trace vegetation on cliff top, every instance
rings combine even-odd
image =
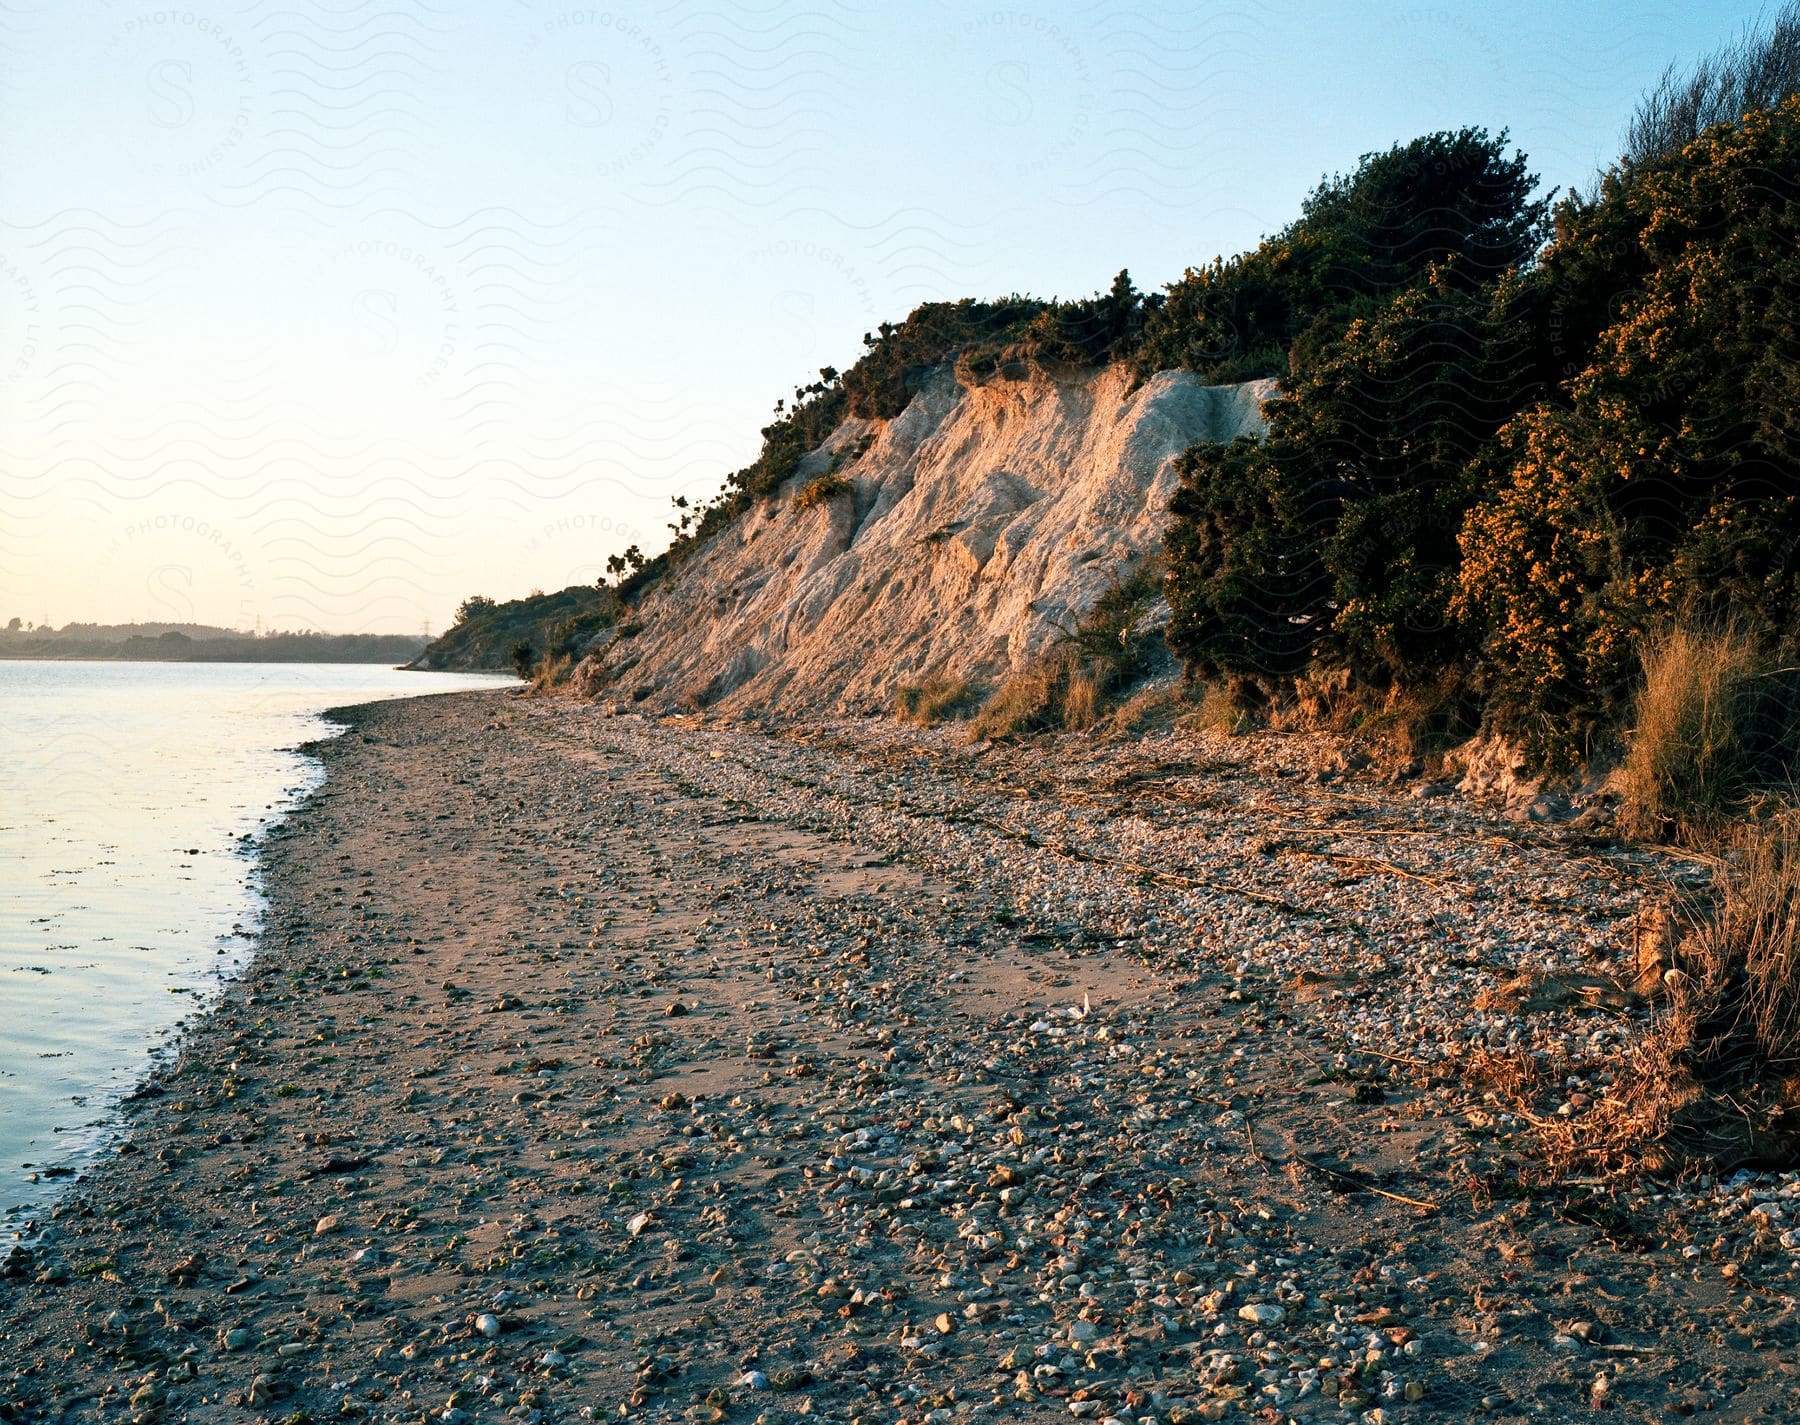
[[[421,653],[413,666],[425,669],[511,669],[526,677],[539,662],[578,656],[592,640],[615,623],[621,603],[613,591],[592,586],[573,586],[555,593],[534,592],[525,598],[500,602],[481,596],[470,596],[459,608],[454,626]]]
[[[1592,198],[1569,198],[1556,209],[1554,240],[1530,263],[1470,289],[1437,267],[1295,364],[1285,396],[1270,404],[1267,439],[1189,451],[1170,533],[1171,642],[1197,675],[1230,677],[1271,697],[1295,679],[1340,675],[1376,693],[1449,675],[1472,714],[1526,739],[1549,759],[1577,756],[1620,728],[1631,704],[1644,638],[1671,622],[1705,626],[1729,618],[1785,656],[1800,626],[1800,457],[1791,420],[1800,367],[1800,99],[1708,131],[1672,153],[1613,171]]]
[[[1125,271],[1091,299],[1053,303],[1026,297],[929,303],[865,336],[862,356],[845,372],[828,366],[777,405],[758,456],[704,506],[681,500],[667,551],[614,557],[611,592],[565,591],[586,623],[559,639],[536,611],[509,604],[495,637],[459,621],[456,640],[493,646],[496,664],[523,638],[542,656],[572,651],[612,618],[608,596],[627,602],[754,502],[772,498],[846,419],[892,420],[947,363],[970,385],[1050,367],[1126,362],[1140,375],[1183,366],[1211,381],[1279,377],[1266,437],[1187,451],[1168,535],[1169,644],[1195,677],[1225,682],[1253,703],[1328,684],[1370,704],[1413,698],[1447,728],[1492,727],[1527,739],[1547,760],[1571,759],[1621,734],[1643,680],[1643,649],[1666,628],[1731,626],[1772,666],[1793,662],[1800,628],[1800,482],[1792,414],[1800,387],[1800,143],[1800,20],[1791,6],[1771,29],[1655,89],[1629,127],[1626,154],[1589,195],[1540,195],[1524,154],[1478,127],[1433,134],[1366,156],[1353,172],[1322,180],[1290,224],[1247,253],[1190,270],[1161,294],[1140,294]],[[836,460],[789,503],[803,508],[849,492]]]

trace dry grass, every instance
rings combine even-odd
[[[1062,631],[1061,641],[1032,666],[1006,679],[979,711],[972,727],[972,739],[1007,737],[1056,728],[1082,732],[1095,727],[1108,717],[1119,695],[1144,675],[1161,643],[1161,634],[1141,626],[1144,611],[1159,589],[1161,562],[1152,558],[1125,579],[1117,577],[1080,622]]]
[[[1644,679],[1635,705],[1635,725],[1621,773],[1625,789],[1620,824],[1631,835],[1660,838],[1684,832],[1713,833],[1762,782],[1781,779],[1790,750],[1784,747],[1793,721],[1792,691],[1785,679],[1789,671],[1776,668],[1759,640],[1732,626],[1707,631],[1677,624],[1647,638],[1642,654]]]
[[[1054,649],[1030,667],[1007,678],[981,708],[971,725],[971,740],[1010,737],[1054,729],[1083,732],[1096,726],[1110,714],[1121,678],[1112,664],[1085,656],[1074,646],[1065,644]]]
[[[1681,945],[1675,972],[1694,981],[1687,995],[1696,1012],[1695,1067],[1705,1077],[1731,1076],[1744,1067],[1785,1076],[1800,1072],[1800,809],[1746,830],[1711,917]]]
[[[964,716],[971,711],[976,701],[976,691],[966,679],[955,675],[935,674],[926,677],[920,684],[903,686],[896,692],[896,714],[904,720],[925,727],[934,726],[951,719]]]
[[[1707,902],[1684,905],[1678,916],[1684,929],[1669,955],[1656,1019],[1627,1050],[1611,1090],[1582,1116],[1540,1117],[1534,1111],[1557,1080],[1553,1074],[1534,1082],[1521,1069],[1510,1084],[1488,1064],[1488,1077],[1538,1129],[1552,1170],[1663,1171],[1694,1165],[1725,1169],[1747,1162],[1788,1165],[1800,1160],[1800,808],[1741,830],[1736,851]]]
[[[1064,727],[1070,730],[1086,730],[1096,725],[1107,710],[1110,679],[1104,671],[1079,663],[1071,671],[1062,693],[1061,720]]]
[[[1125,737],[1137,737],[1152,731],[1165,730],[1176,726],[1185,712],[1185,704],[1178,689],[1165,684],[1145,687],[1130,696],[1111,713],[1112,732]]]
[[[1072,650],[1064,648],[1056,650],[1033,666],[1010,676],[999,686],[977,714],[971,726],[971,740],[1015,736],[1052,727],[1060,720],[1062,694],[1076,660]]]
[[[532,691],[538,693],[550,691],[566,682],[575,663],[574,656],[568,653],[546,658],[539,663],[531,680],[530,686]]]
[[[1184,726],[1232,737],[1242,736],[1256,726],[1256,715],[1246,704],[1239,689],[1227,683],[1208,683],[1201,690],[1193,711],[1182,720]]]

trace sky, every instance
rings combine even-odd
[[[595,580],[611,553],[665,543],[672,497],[706,498],[755,455],[773,403],[824,365],[848,366],[867,331],[927,300],[1018,293],[1069,298],[1102,289],[1123,266],[1148,290],[1284,225],[1317,180],[1395,142],[1446,127],[1508,128],[1548,187],[1585,185],[1611,157],[1634,101],[1670,62],[1698,58],[1768,11],[1762,4],[1518,0],[1510,5],[1264,0],[1068,4],[780,3],[571,6],[560,0],[301,0],[145,5],[116,0],[0,0],[0,602],[0,616],[40,622],[156,620],[337,631],[441,632],[467,594],[506,598]]]

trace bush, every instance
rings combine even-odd
[[[1021,339],[1032,321],[1050,304],[1016,295],[990,302],[970,300],[921,304],[899,325],[882,322],[877,334],[865,334],[866,352],[844,377],[849,413],[868,419],[892,419],[903,411],[930,372],[954,361],[961,352],[974,347],[1002,345]]]
[[[828,502],[849,492],[851,488],[850,482],[842,476],[834,473],[827,473],[814,478],[798,491],[793,500],[793,509],[805,510]]]
[[[1026,352],[1039,362],[1084,367],[1101,366],[1131,355],[1137,350],[1148,314],[1162,304],[1160,296],[1147,300],[1136,289],[1127,270],[1120,270],[1109,290],[1089,299],[1053,304],[1031,321],[1023,342]]]
[[[1463,662],[1473,649],[1467,632],[1451,618],[1462,519],[1482,490],[1469,462],[1489,443],[1534,378],[1529,329],[1516,283],[1510,280],[1490,293],[1465,293],[1447,284],[1403,292],[1372,317],[1353,320],[1339,341],[1295,378],[1286,395],[1268,404],[1266,437],[1194,446],[1178,461],[1179,487],[1168,532],[1170,643],[1197,676],[1252,678],[1272,689],[1322,661],[1382,687]]]
[[[537,666],[531,678],[532,689],[536,692],[547,692],[566,682],[572,669],[574,660],[568,653],[547,655]]]
[[[1536,182],[1521,153],[1506,154],[1507,134],[1467,129],[1428,135],[1362,159],[1355,173],[1328,178],[1305,200],[1301,217],[1250,253],[1189,270],[1145,321],[1136,368],[1144,374],[1175,367],[1196,369],[1211,383],[1293,374],[1295,346],[1316,351],[1355,317],[1375,312],[1392,294],[1423,283],[1435,268],[1460,289],[1476,290],[1528,260],[1542,239],[1549,201],[1530,197]]]
[[[1645,640],[1642,684],[1636,698],[1634,723],[1622,771],[1626,790],[1622,821],[1632,834],[1661,837],[1679,829],[1707,830],[1743,808],[1748,796],[1786,780],[1800,727],[1800,682],[1792,671],[1776,667],[1761,642],[1731,625],[1709,631],[1673,624]]]
[[[1568,755],[1620,717],[1629,703],[1641,633],[1676,617],[1704,625],[1732,620],[1788,661],[1800,642],[1800,431],[1793,416],[1800,387],[1800,349],[1792,338],[1800,295],[1800,98],[1710,131],[1672,157],[1608,178],[1598,200],[1567,205],[1555,241],[1535,277],[1559,303],[1566,283],[1583,318],[1598,304],[1611,269],[1613,319],[1564,391],[1517,417],[1499,437],[1495,487],[1465,523],[1455,608],[1482,638],[1482,678],[1499,720]]]
[[[456,625],[432,642],[418,657],[419,666],[430,668],[504,668],[513,665],[513,649],[520,643],[546,650],[551,656],[578,655],[616,620],[621,605],[614,590],[578,585],[551,594],[535,593],[523,599],[501,602],[479,597],[464,600]]]
[[[965,716],[971,709],[976,697],[975,689],[966,679],[955,675],[934,674],[915,685],[904,685],[897,691],[895,703],[897,715],[904,720],[926,727],[933,726],[950,719]]]

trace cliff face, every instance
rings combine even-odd
[[[1225,440],[1262,430],[1261,408],[1274,382],[1206,388],[1184,372],[1161,373],[1134,389],[1124,369],[965,386],[944,370],[892,421],[847,420],[803,464],[796,478],[713,539],[644,595],[630,620],[575,669],[577,693],[651,706],[680,702],[728,711],[868,710],[889,705],[898,687],[940,672],[988,683],[1031,662],[1113,584],[1160,548],[1177,455],[1199,439]],[[840,454],[844,492],[804,509],[793,498]]]

